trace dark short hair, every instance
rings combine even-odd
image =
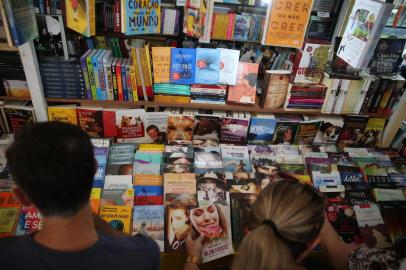
[[[149,125],[146,129],[147,132],[152,129],[155,129],[159,131],[158,127],[155,125]]]
[[[93,146],[88,135],[76,126],[60,122],[45,122],[34,124],[29,124],[20,129],[15,136],[15,140],[6,151],[7,160],[16,183],[44,216],[72,216],[85,206],[89,200],[93,179],[96,169],[96,163],[93,152]]]
[[[244,78],[247,80],[248,80],[249,83],[251,87],[252,87],[256,86],[257,80],[257,74],[255,73],[250,73],[246,74]]]

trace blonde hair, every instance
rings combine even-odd
[[[288,269],[295,265],[297,259],[307,248],[307,244],[318,235],[324,220],[324,201],[320,194],[316,191],[311,186],[291,180],[281,180],[270,183],[259,195],[252,207],[250,225],[249,224],[250,233],[243,240],[233,264],[233,270],[264,270],[275,269],[279,270]]]

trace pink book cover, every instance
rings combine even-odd
[[[256,89],[257,77],[259,65],[254,63],[239,62],[237,77],[237,84],[234,86],[229,86],[228,98],[227,100],[231,102],[241,103],[248,104],[255,104],[256,96]]]
[[[235,19],[235,15],[236,14],[232,13],[227,16],[229,16],[229,20],[227,28],[226,38],[228,39],[232,39],[233,37],[234,29]]]

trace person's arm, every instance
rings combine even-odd
[[[128,236],[128,235],[122,232],[111,227],[107,222],[102,219],[97,215],[93,213],[93,220],[96,230],[103,233],[108,235],[119,236]]]
[[[326,255],[333,266],[337,270],[343,270],[347,269],[347,264],[349,255],[357,246],[352,244],[348,244],[342,241],[339,237],[327,218],[325,217],[324,225],[320,233],[320,241],[319,243],[323,251]]]
[[[190,256],[196,256],[200,261],[201,259],[201,253],[203,248],[203,244],[202,244],[204,237],[205,236],[201,235],[197,238],[193,240],[192,235],[189,234],[187,238],[185,243],[186,245],[187,255]],[[191,263],[187,263],[187,261],[184,265],[183,270],[199,270],[199,266],[197,264]]]

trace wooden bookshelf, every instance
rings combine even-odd
[[[174,35],[160,34],[154,34],[134,35],[125,35],[124,33],[112,32],[98,32],[97,31],[96,36],[101,36],[114,37],[126,39],[127,38],[135,38],[151,40],[166,40],[167,38],[171,38],[175,39],[179,37],[179,35],[175,34]]]
[[[53,98],[46,98],[46,101],[52,103],[72,103],[79,104],[82,106],[112,108],[128,108],[151,107],[157,108],[158,107],[174,107],[183,108],[206,109],[216,110],[237,111],[241,111],[255,113],[267,113],[290,114],[320,115],[329,116],[333,116],[354,115],[354,113],[342,113],[338,114],[334,113],[323,113],[319,110],[302,110],[298,109],[296,110],[274,109],[270,110],[261,108],[258,103],[253,105],[233,104],[228,104],[224,105],[218,104],[190,103],[165,102],[147,101],[139,101],[135,102],[129,101],[94,100],[80,99]],[[30,98],[13,97],[5,96],[0,96],[0,100],[12,100],[29,101]],[[388,115],[380,113],[367,113],[369,114],[362,114],[373,117],[389,117]]]

